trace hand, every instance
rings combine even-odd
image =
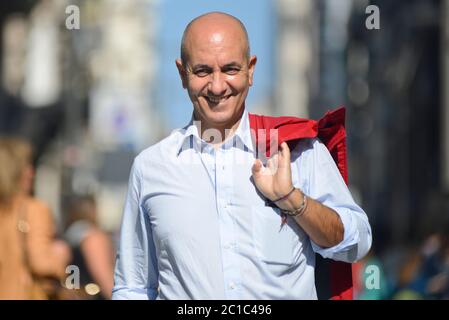
[[[287,143],[284,142],[280,145],[279,152],[272,157],[267,162],[267,166],[264,166],[260,160],[256,159],[252,168],[252,176],[257,189],[267,198],[272,201],[284,196],[290,192],[293,188],[291,175],[290,158],[290,151]]]

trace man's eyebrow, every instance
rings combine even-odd
[[[206,69],[209,70],[213,69],[212,67],[206,64],[197,64],[192,67],[191,70],[194,71],[202,69]],[[228,63],[221,67],[221,69],[231,68],[233,67],[237,67],[241,68],[242,66],[240,63],[233,61],[229,63]]]
[[[212,69],[209,65],[205,64],[196,64],[198,65],[194,65],[192,68],[192,70],[205,69]]]
[[[229,63],[228,63],[223,66],[223,68],[235,67],[239,67],[243,66],[239,63],[234,61]]]

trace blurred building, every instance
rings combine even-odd
[[[277,42],[276,46],[277,50],[276,54],[277,58],[276,63],[276,93],[271,104],[271,113],[278,115],[288,115],[305,117],[309,117],[309,106],[318,93],[318,81],[319,77],[318,70],[320,60],[316,58],[319,52],[319,19],[318,6],[311,0],[298,1],[292,0],[280,0],[276,2],[277,4]]]
[[[446,194],[449,193],[449,0],[444,0],[442,6],[441,17],[441,21],[443,21],[443,29],[441,33],[441,43],[443,71],[442,82],[442,90],[443,96],[442,100],[441,135],[441,142],[440,147],[442,151],[441,163],[443,175],[442,174],[443,184],[443,189]]]
[[[445,188],[444,155],[449,147],[443,138],[446,124],[442,122],[449,106],[443,99],[445,95],[441,80],[448,75],[444,72],[442,53],[447,52],[447,46],[443,46],[442,35],[447,18],[443,12],[443,0],[396,2],[378,0],[370,2],[380,7],[381,25],[380,30],[368,30],[363,27],[367,16],[363,2],[355,2],[349,25],[349,41],[347,47],[347,86],[349,113],[349,124],[351,159],[351,168],[356,184],[361,188],[365,206],[368,212],[376,233],[378,246],[412,243],[433,231],[448,231],[449,205],[447,190]]]
[[[81,163],[74,163],[72,175],[72,192],[81,193],[85,190],[92,190],[97,194],[99,207],[100,219],[105,227],[111,230],[117,229],[121,216],[126,193],[129,171],[134,156],[156,140],[159,135],[158,112],[154,105],[150,88],[154,87],[154,76],[157,60],[155,46],[157,27],[155,1],[145,0],[120,1],[116,0],[86,1],[81,3],[81,11],[84,15],[83,26],[78,32],[70,32],[72,49],[79,66],[85,71],[89,82],[84,98],[88,101],[87,131],[74,135],[81,138],[77,145],[82,154],[90,153],[92,157],[85,158]],[[76,86],[83,85],[74,83],[75,88],[70,92],[76,92]],[[70,74],[76,73],[72,66]]]
[[[1,5],[2,39],[1,59],[2,63],[2,90],[0,94],[0,132],[20,135],[30,139],[36,147],[36,156],[38,167],[36,181],[36,194],[50,204],[58,221],[63,220],[63,210],[65,199],[74,193],[80,194],[91,193],[97,195],[101,222],[108,230],[116,230],[119,224],[127,186],[129,170],[134,156],[144,148],[160,137],[157,112],[152,101],[152,93],[155,65],[157,60],[155,46],[157,27],[155,1],[147,0],[117,1],[113,0],[93,1],[71,1],[35,0]],[[68,5],[76,5],[80,10],[80,29],[68,29],[66,25],[67,14],[65,10]]]
[[[278,66],[279,74],[275,104],[285,114],[308,115],[315,119],[323,115],[325,111],[344,104],[347,109],[347,124],[349,151],[350,185],[353,194],[366,210],[374,229],[375,248],[381,249],[389,246],[417,242],[427,234],[436,231],[447,231],[449,227],[449,200],[448,196],[449,176],[449,102],[446,88],[448,81],[448,1],[425,1],[419,0],[404,2],[378,1],[330,0],[310,1],[278,0]],[[368,16],[366,8],[370,5],[377,5],[380,13],[380,30],[367,30],[365,23]]]

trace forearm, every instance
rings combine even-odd
[[[66,263],[66,259],[60,256],[53,253],[51,243],[46,243],[46,240],[42,239],[41,241],[34,241],[34,244],[30,246],[28,257],[31,271],[37,275],[45,277],[49,277],[64,278],[65,274]],[[32,242],[33,237],[30,241]]]
[[[307,233],[311,240],[323,248],[327,248],[335,246],[343,240],[344,236],[344,226],[338,214],[332,209],[309,197],[307,197],[307,205],[303,213],[297,216],[293,217],[297,224]],[[303,193],[297,188],[287,199],[279,203],[277,203],[280,208],[291,211],[300,207],[303,202]]]

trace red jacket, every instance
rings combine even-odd
[[[288,142],[290,147],[294,149],[294,145],[299,139],[308,138],[319,138],[326,146],[335,161],[344,180],[347,184],[347,167],[346,144],[345,117],[345,108],[341,107],[333,111],[327,112],[323,118],[318,121],[293,117],[272,117],[249,114],[250,127],[255,131],[255,150],[258,150],[258,144],[261,139],[266,138],[265,142],[267,147],[266,156],[271,155],[270,144],[270,135],[259,136],[258,129],[265,129],[268,133],[270,129],[278,129],[278,144],[284,142]],[[329,296],[324,297],[338,300],[343,299],[352,299],[352,273],[351,264],[331,260],[318,265],[316,270],[320,270],[326,273],[325,278],[330,278],[330,284],[325,284],[317,282],[317,290],[323,292],[327,292]]]

